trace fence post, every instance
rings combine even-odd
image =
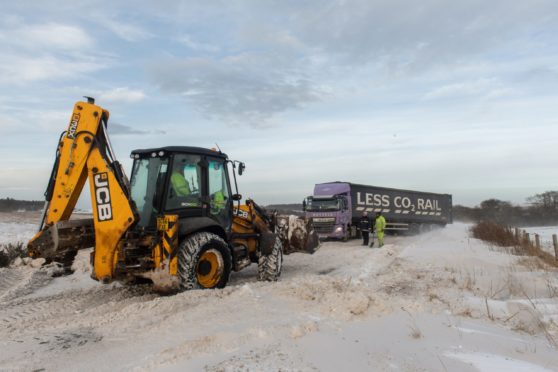
[[[555,258],[558,262],[558,239],[556,234],[553,234],[553,243],[555,255]]]
[[[540,239],[539,234],[535,234],[535,244],[537,249],[540,249],[541,248],[540,243]]]
[[[530,240],[530,234],[526,232],[524,232],[524,239],[526,244],[529,245],[531,243]]]

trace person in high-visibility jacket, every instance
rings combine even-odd
[[[382,247],[384,244],[384,232],[386,225],[386,221],[384,217],[382,216],[381,212],[376,213],[375,225],[375,229],[376,235],[378,239],[379,247]]]
[[[171,183],[172,189],[177,196],[187,196],[191,194],[190,186],[188,182],[185,178],[183,169],[178,169],[173,171],[171,178]]]
[[[213,214],[217,214],[219,213],[225,208],[226,200],[225,196],[222,190],[218,190],[213,196],[213,199],[211,205],[211,210]]]

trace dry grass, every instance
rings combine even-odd
[[[490,221],[483,221],[478,223],[471,228],[471,231],[474,237],[488,242],[497,246],[507,248],[506,250],[510,253],[515,255],[536,257],[546,264],[552,267],[558,267],[558,262],[553,255],[536,247],[533,243],[524,237],[516,237],[512,228],[500,225]]]
[[[17,242],[19,243],[0,244],[0,267],[6,267],[10,265],[17,257],[23,258],[28,256],[26,244],[22,242]]]
[[[409,326],[411,330],[410,336],[414,339],[418,339],[422,338],[422,333],[419,329],[414,326]]]
[[[522,266],[526,268],[531,271],[543,271],[548,270],[549,266],[542,261],[537,258],[539,257],[522,257],[518,259],[517,264]]]
[[[482,221],[471,227],[471,231],[474,237],[491,243],[503,247],[512,247],[518,244],[514,234],[512,229],[508,227],[503,226],[491,221]]]
[[[408,314],[412,322],[412,323],[409,327],[411,331],[410,336],[414,339],[419,339],[423,337],[423,335],[421,331],[416,323],[415,319],[411,313],[403,307],[401,307],[401,310]]]
[[[471,308],[467,308],[463,310],[457,314],[464,317],[467,317],[472,318],[473,316],[473,310]]]

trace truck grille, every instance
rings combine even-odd
[[[315,231],[319,234],[328,234],[333,232],[333,229],[335,224],[335,220],[334,218],[330,219],[322,218],[316,218],[311,222],[313,222],[313,226]]]

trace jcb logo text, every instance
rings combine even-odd
[[[94,181],[95,197],[97,208],[98,221],[101,222],[111,220],[113,219],[111,202],[108,179],[108,174],[105,172],[102,173],[98,173],[94,175]]]

